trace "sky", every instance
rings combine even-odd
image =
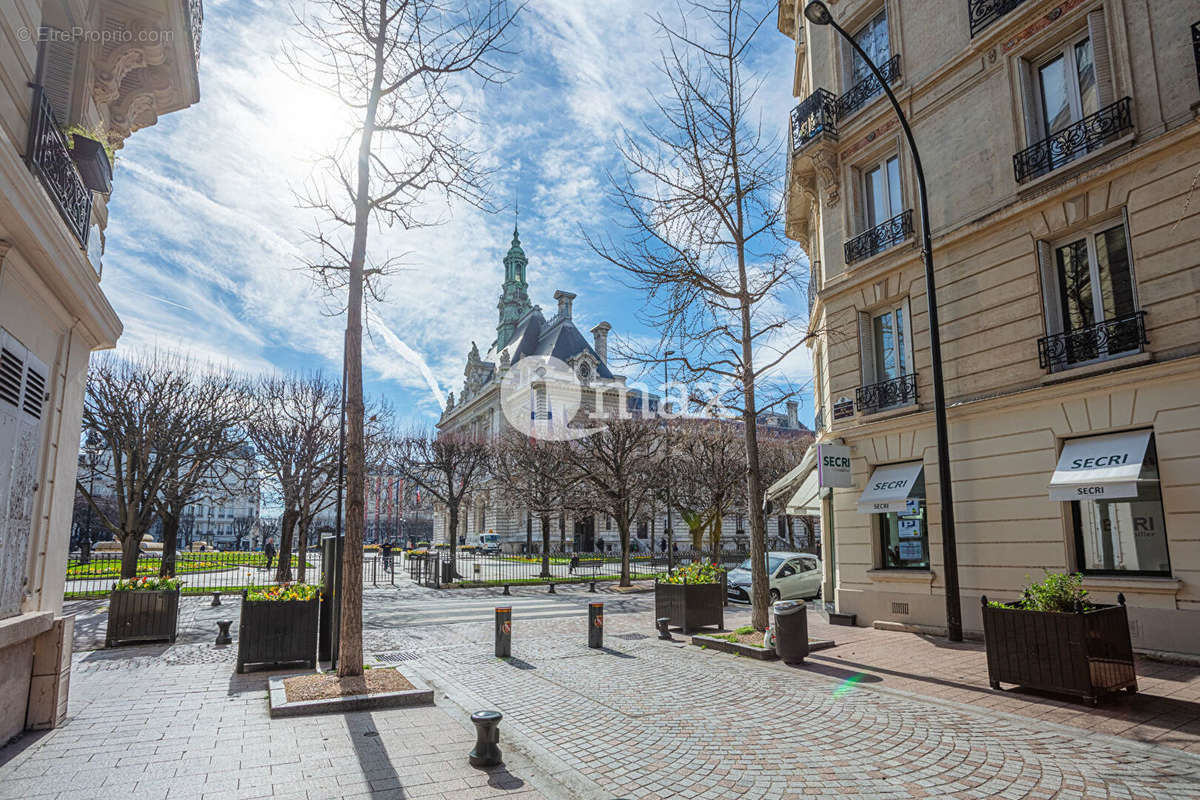
[[[654,63],[661,45],[649,13],[678,14],[675,3],[656,0],[530,0],[513,31],[509,82],[468,93],[486,163],[496,170],[491,180],[492,214],[461,204],[431,208],[445,223],[417,231],[372,228],[369,246],[374,257],[402,256],[404,271],[388,279],[385,301],[368,309],[372,329],[364,344],[366,394],[387,399],[402,420],[425,425],[436,421],[446,392],[459,392],[472,340],[485,352],[495,335],[503,258],[511,240],[516,204],[532,302],[552,315],[557,288],[577,293],[573,318],[584,333],[603,319],[614,325],[613,338],[654,342],[658,334],[638,321],[641,298],[585,245],[584,234],[621,236],[622,219],[608,202],[609,173],[622,166],[615,145],[623,131],[654,117],[653,98],[666,84]],[[340,375],[344,320],[301,268],[316,215],[297,206],[296,194],[314,174],[317,157],[334,147],[351,122],[337,101],[294,79],[280,57],[284,41],[295,34],[287,4],[274,0],[206,0],[200,68],[200,102],[132,135],[117,157],[101,284],[125,324],[118,350],[168,349],[248,373],[319,370]],[[761,10],[773,14],[756,39],[749,68],[766,79],[757,99],[767,131],[784,141],[791,98],[793,43],[774,28],[773,3],[763,1]],[[811,372],[805,347],[785,364],[788,380],[804,384]],[[811,417],[811,399],[802,395],[802,421]],[[780,187],[785,166],[780,148]]]

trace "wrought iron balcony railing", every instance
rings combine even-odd
[[[58,125],[49,101],[40,85],[35,85],[26,158],[27,165],[40,180],[60,214],[82,247],[86,248],[90,226],[93,199],[91,191],[85,186],[72,158],[65,138]]]
[[[823,133],[833,137],[837,136],[836,124],[838,101],[835,95],[825,89],[818,89],[792,110],[790,127],[792,151],[794,153],[800,150],[817,136]]]
[[[1026,0],[968,0],[970,34],[972,38],[998,19],[1022,4]]]
[[[189,22],[189,29],[194,58],[198,62],[200,54],[203,18],[204,17],[202,0],[183,0],[186,4],[186,11]]]
[[[1051,371],[1082,363],[1139,351],[1148,341],[1145,329],[1145,311],[1139,311],[1132,314],[1104,321],[1095,325],[1052,335],[1038,340],[1039,365],[1043,368]]]
[[[1194,57],[1196,65],[1197,79],[1200,83],[1200,20],[1191,26],[1191,31],[1194,53]]]
[[[877,78],[872,74],[854,85],[846,92],[838,98],[837,107],[837,118],[840,119],[862,107],[869,100],[882,92],[882,88]],[[880,67],[880,71],[889,85],[894,83],[900,78],[900,55],[896,54]]]
[[[917,374],[913,372],[889,380],[858,388],[856,392],[856,405],[859,412],[868,414],[895,407],[915,403],[917,399]]]
[[[811,318],[817,297],[818,288],[813,277],[811,275],[810,277],[807,288],[808,315]]]
[[[1039,177],[1075,160],[1081,156],[1117,139],[1133,130],[1131,98],[1125,97],[1088,116],[1045,139],[1015,154],[1013,158],[1015,177],[1018,184]]]
[[[846,242],[844,246],[844,259],[847,264],[872,256],[906,240],[913,234],[912,219],[912,210],[908,209],[894,217],[862,233]]]

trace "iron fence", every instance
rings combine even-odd
[[[848,264],[875,255],[903,242],[913,235],[912,210],[908,209],[849,240],[844,245],[844,262]]]
[[[1197,81],[1200,82],[1200,20],[1191,26],[1191,32],[1196,68]]]
[[[914,371],[889,380],[857,388],[856,393],[856,405],[860,413],[872,413],[889,408],[917,402],[917,376]]]
[[[1022,4],[1026,0],[968,0],[970,35],[973,39],[981,31],[1001,17]]]
[[[819,88],[791,111],[790,125],[791,146],[794,154],[800,150],[818,135],[824,133],[836,138],[837,97],[827,90]]]
[[[511,585],[606,581],[619,579],[621,571],[621,556],[613,551],[594,552],[550,551],[545,559],[541,554],[485,553],[478,551],[463,551],[435,550],[405,557],[405,568],[410,579],[424,586],[435,588],[452,584],[483,585]],[[690,550],[635,552],[630,554],[630,575],[635,579],[647,579],[666,574],[673,568],[699,561],[714,562],[727,568],[735,567],[748,559],[748,552],[741,550]]]
[[[34,90],[26,157],[29,167],[39,178],[61,216],[84,249],[87,245],[92,209],[92,193],[84,184],[72,159],[65,136],[61,131],[43,87],[34,84]]]
[[[1103,321],[1094,325],[1051,335],[1038,340],[1039,362],[1042,369],[1053,370],[1102,358],[1139,351],[1148,341],[1145,326],[1145,311],[1139,311],[1132,314]]]
[[[883,92],[882,86],[877,78],[872,74],[857,83],[838,98],[837,105],[837,119],[839,120],[859,109],[870,100]],[[893,84],[900,78],[900,55],[896,54],[883,64],[879,66],[879,70],[889,85]]]

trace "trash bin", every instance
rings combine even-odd
[[[775,621],[774,628],[776,653],[784,663],[802,663],[809,652],[807,624],[807,604],[801,600],[793,601],[776,601],[773,606]]]

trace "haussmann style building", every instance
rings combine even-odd
[[[75,1],[17,0],[0,10],[0,743],[27,728],[53,728],[66,712],[73,622],[62,613],[86,369],[91,351],[114,347],[122,326],[101,286],[104,235],[108,222],[107,198],[115,186],[111,156],[135,130],[154,125],[160,115],[194,105],[200,95],[197,70],[203,12],[200,0],[109,0]]]
[[[834,18],[880,66],[912,125],[927,179],[940,319],[963,619],[967,634],[981,632],[980,596],[1011,600],[1046,571],[1080,573],[1097,603],[1127,598],[1133,644],[1140,650],[1200,654],[1200,26],[1200,5],[1187,0],[948,0],[931,4],[889,0],[843,0],[827,3]],[[778,28],[796,42],[787,183],[787,233],[811,258],[810,319],[819,441],[849,446],[854,487],[819,490],[816,498],[825,537],[826,595],[860,624],[944,630],[946,621],[933,394],[916,175],[896,114],[862,60],[833,29],[806,21],[801,0],[780,2]]]

